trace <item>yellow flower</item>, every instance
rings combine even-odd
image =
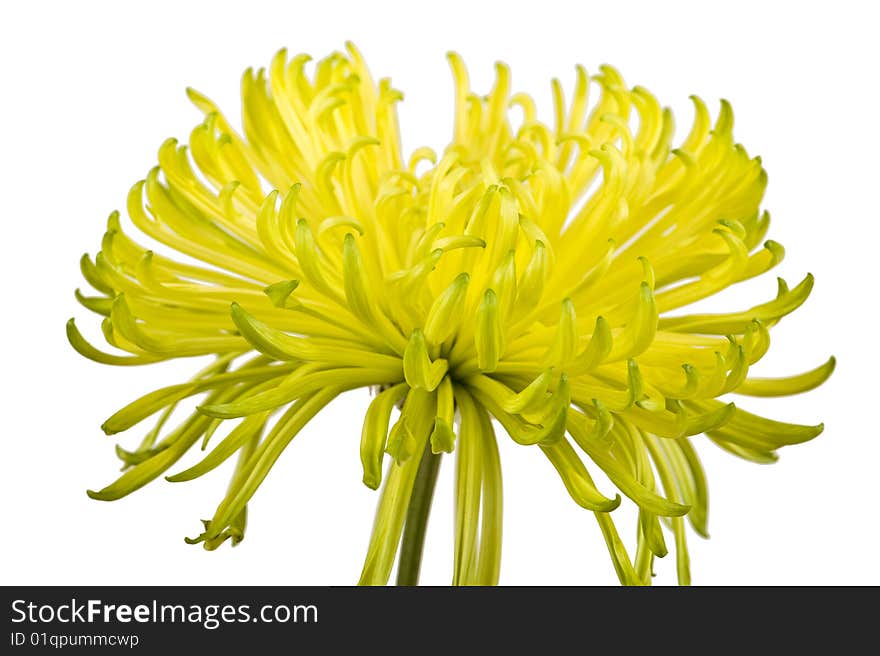
[[[92,498],[116,500],[165,473],[199,441],[206,445],[225,420],[235,424],[199,463],[167,477],[171,481],[190,481],[238,455],[228,493],[196,539],[209,549],[243,539],[247,504],[289,442],[312,417],[346,389],[377,387],[363,422],[361,449],[365,485],[383,489],[360,583],[386,584],[402,540],[398,582],[415,583],[440,454],[456,452],[454,584],[496,584],[501,560],[501,471],[493,420],[518,444],[530,446],[550,461],[576,504],[594,512],[621,583],[649,584],[654,560],[668,552],[660,517],[671,526],[680,583],[690,582],[684,517],[698,534],[706,535],[707,484],[691,438],[700,435],[736,455],[759,462],[773,462],[778,448],[812,439],[823,427],[786,424],[751,414],[720,398],[728,394],[778,396],[810,390],[829,377],[835,361],[783,380],[749,377],[749,368],[769,350],[769,328],[804,302],[814,284],[810,275],[791,289],[780,279],[777,298],[726,314],[686,314],[680,309],[772,268],[784,257],[781,245],[764,239],[770,217],[759,209],[767,178],[760,161],[733,140],[731,107],[724,101],[713,125],[704,102],[694,97],[695,119],[687,137],[674,148],[672,115],[643,87],[628,88],[616,70],[606,66],[592,79],[579,67],[570,103],[554,80],[552,126],[539,120],[531,97],[511,93],[509,69],[499,63],[495,85],[486,97],[471,92],[462,60],[450,54],[456,89],[454,137],[438,162],[430,148],[418,148],[406,162],[401,153],[395,105],[403,96],[385,79],[374,83],[359,52],[350,44],[305,71],[310,57],[279,52],[268,68],[244,73],[242,134],[237,133],[209,99],[190,89],[189,98],[206,114],[184,147],[170,139],[159,148],[159,164],[128,194],[128,216],[139,231],[187,257],[185,262],[144,248],[123,231],[118,213],[112,214],[98,255],[81,259],[83,276],[100,295],[77,298],[100,315],[105,341],[126,354],[108,354],[87,343],[71,320],[67,336],[80,354],[103,363],[134,366],[182,356],[215,355],[215,361],[188,381],[151,392],[118,411],[102,425],[108,435],[124,431],[158,413],[156,424],[135,451],[118,450],[126,471]],[[639,507],[635,556],[629,555],[611,517],[622,497],[596,488],[582,455]],[[179,401],[202,394],[201,406],[172,430],[163,428]]]

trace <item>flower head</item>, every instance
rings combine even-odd
[[[764,239],[770,217],[759,209],[768,178],[759,161],[733,140],[731,107],[724,101],[714,123],[703,101],[694,97],[695,120],[683,142],[673,145],[673,116],[643,87],[628,88],[616,70],[605,66],[592,79],[579,67],[570,103],[553,81],[554,121],[542,122],[529,95],[511,94],[509,70],[499,63],[495,85],[485,97],[472,93],[462,60],[450,54],[456,90],[453,140],[441,157],[422,147],[403,160],[394,106],[403,97],[385,78],[375,84],[357,50],[350,45],[306,70],[309,57],[279,52],[268,68],[244,73],[242,128],[240,134],[208,98],[190,89],[189,97],[206,115],[185,146],[169,139],[159,148],[158,165],[128,194],[128,216],[138,230],[186,259],[148,250],[124,232],[118,213],[112,214],[98,255],[82,258],[82,273],[99,295],[77,298],[101,316],[105,341],[125,354],[109,354],[89,344],[69,321],[68,338],[82,355],[107,364],[139,365],[177,357],[213,355],[215,360],[190,380],[151,392],[117,412],[102,425],[107,434],[118,434],[157,414],[155,425],[135,451],[118,450],[126,468],[118,480],[90,496],[116,500],[166,473],[197,443],[216,442],[202,461],[166,477],[181,482],[206,474],[235,455],[238,462],[226,496],[195,541],[210,549],[243,539],[247,504],[286,447],[311,418],[346,389],[375,388],[364,418],[361,443],[364,484],[382,492],[361,583],[380,584],[388,580],[403,535],[402,559],[417,560],[440,453],[456,453],[456,528],[453,583],[490,585],[498,581],[501,547],[501,470],[493,419],[512,440],[548,460],[577,504],[595,513],[621,583],[649,583],[654,559],[668,553],[660,518],[670,520],[680,583],[690,581],[684,520],[705,536],[708,488],[692,439],[697,435],[744,459],[773,462],[780,447],[812,439],[823,429],[760,418],[721,398],[728,394],[778,396],[810,390],[831,375],[834,359],[807,373],[783,379],[752,378],[748,369],[769,350],[769,328],[804,302],[812,289],[812,276],[791,288],[780,279],[776,298],[724,314],[687,314],[685,307],[774,267],[784,257],[781,245]],[[639,506],[635,553],[630,557],[611,517],[623,494]],[[200,406],[173,429],[163,427],[178,403],[203,394]],[[587,468],[602,470],[620,492],[598,489]],[[221,439],[213,437],[224,421],[234,424]]]

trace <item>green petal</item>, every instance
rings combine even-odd
[[[404,352],[403,361],[404,376],[411,388],[431,391],[435,390],[442,380],[446,373],[448,366],[446,359],[438,359],[432,362],[429,356],[427,346],[424,335],[420,329],[416,329],[412,334]]]
[[[739,394],[762,397],[768,397],[785,396],[802,393],[814,389],[826,381],[834,371],[836,364],[836,359],[832,356],[827,362],[814,369],[798,375],[781,378],[748,378],[732,391]]]
[[[378,489],[382,477],[382,462],[386,444],[392,408],[403,399],[409,388],[404,382],[378,393],[371,403],[366,413],[363,425],[360,450],[361,460],[363,468],[363,483],[373,490]]]
[[[577,504],[587,509],[602,512],[610,512],[619,506],[621,499],[619,495],[615,495],[615,499],[609,499],[602,495],[596,488],[586,469],[567,440],[563,439],[554,444],[547,446],[541,445],[542,450],[557,470],[567,490]]]

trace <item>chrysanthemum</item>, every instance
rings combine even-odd
[[[501,552],[502,486],[495,426],[554,466],[575,503],[595,513],[621,583],[649,584],[654,558],[668,554],[661,519],[671,528],[680,583],[689,582],[685,517],[698,534],[706,535],[707,483],[691,438],[698,437],[746,459],[771,463],[780,447],[813,439],[823,427],[787,424],[756,416],[725,400],[728,393],[776,397],[815,388],[832,372],[834,360],[804,374],[782,379],[750,378],[748,369],[769,350],[769,328],[804,302],[814,284],[810,276],[791,288],[780,279],[776,298],[724,314],[689,314],[682,308],[774,267],[784,257],[781,245],[764,239],[770,217],[759,209],[767,178],[760,161],[733,140],[731,107],[724,101],[713,123],[703,101],[694,97],[695,119],[686,138],[674,147],[672,115],[643,87],[628,88],[616,70],[605,66],[592,79],[579,67],[570,103],[553,81],[553,122],[542,122],[529,95],[511,94],[509,70],[499,63],[495,85],[486,97],[471,92],[462,60],[450,54],[456,89],[454,139],[439,159],[426,147],[403,159],[394,105],[403,97],[385,78],[375,85],[359,53],[350,45],[306,70],[309,56],[278,53],[268,68],[244,73],[241,134],[208,98],[190,89],[189,97],[206,115],[184,146],[170,139],[159,148],[158,163],[128,194],[127,212],[136,229],[187,258],[148,250],[123,231],[118,213],[112,214],[97,257],[82,257],[82,274],[99,295],[77,298],[101,316],[105,341],[126,354],[109,354],[87,343],[70,320],[67,335],[80,354],[106,364],[139,365],[177,357],[214,355],[217,359],[190,380],[151,392],[118,411],[102,425],[108,435],[125,431],[158,413],[157,421],[135,451],[118,450],[125,472],[92,498],[117,500],[169,471],[195,444],[215,443],[199,463],[167,476],[168,481],[191,481],[235,456],[237,465],[227,493],[195,541],[210,549],[243,539],[247,504],[289,443],[314,415],[345,390],[373,387],[360,438],[364,484],[382,492],[360,583],[385,584],[400,550],[399,583],[415,582],[440,453],[456,453],[454,584],[494,584],[498,581]],[[635,549],[630,556],[611,517],[622,496],[596,487],[588,470],[597,468],[639,507]],[[172,430],[163,426],[180,401],[203,394],[199,407]],[[211,439],[225,420],[233,427]]]

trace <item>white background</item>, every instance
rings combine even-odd
[[[6,584],[348,584],[357,581],[378,496],[361,485],[358,445],[366,392],[350,394],[322,414],[293,442],[252,502],[248,537],[242,545],[209,553],[182,540],[199,532],[199,518],[210,516],[226,485],[226,470],[188,484],[158,482],[119,502],[89,501],[84,491],[110,482],[119,464],[98,425],[113,411],[141,393],[185,378],[197,363],[179,362],[146,368],[111,368],[83,360],[65,343],[64,322],[74,315],[88,335],[97,336],[97,320],[75,303],[79,255],[97,252],[107,213],[124,205],[126,192],[155,162],[157,148],[168,135],[184,139],[200,117],[182,93],[190,84],[217,100],[231,118],[237,115],[238,78],[246,66],[264,66],[280,46],[321,57],[353,38],[378,76],[388,76],[407,94],[400,111],[406,151],[425,143],[441,150],[451,134],[452,86],[443,53],[454,47],[467,59],[475,88],[488,91],[495,58],[511,64],[515,89],[530,92],[546,111],[550,76],[560,76],[570,90],[577,61],[594,71],[605,61],[617,66],[629,84],[644,84],[675,111],[683,135],[691,116],[688,94],[699,93],[715,111],[720,96],[733,101],[737,139],[761,156],[771,177],[765,204],[774,217],[769,236],[788,248],[778,272],[794,284],[809,270],[818,278],[811,300],[773,330],[773,348],[754,373],[781,376],[813,367],[834,353],[839,369],[825,387],[800,397],[744,405],[783,419],[826,424],[826,433],[808,445],[784,449],[776,466],[760,466],[740,461],[707,443],[698,444],[710,480],[710,541],[691,538],[693,579],[696,584],[880,584],[874,557],[878,541],[877,315],[878,161],[877,22],[864,3],[492,2],[154,2],[5,3],[0,16],[0,221],[2,225],[2,421],[0,431],[0,481],[3,499],[0,581]],[[538,452],[502,439],[505,509],[502,584],[614,584],[616,580],[594,519],[569,499],[551,466]],[[422,582],[443,585],[450,580],[452,555],[452,459],[441,470]],[[772,274],[727,292],[714,307],[744,308],[772,297],[776,286]],[[674,561],[659,561],[657,583],[674,583]],[[632,523],[622,507],[618,526],[632,546]]]

